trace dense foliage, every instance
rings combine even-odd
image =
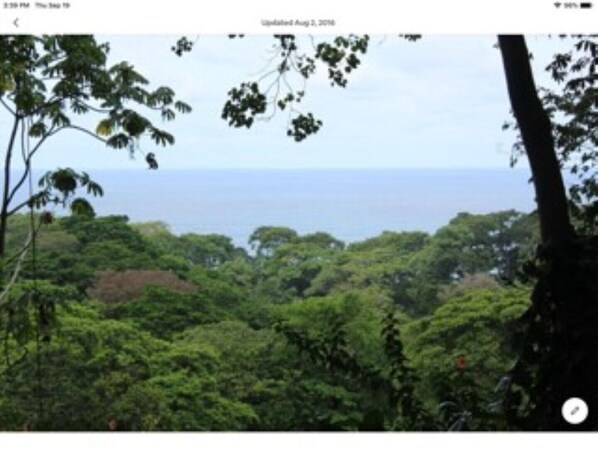
[[[90,216],[95,213],[88,200],[78,195],[85,191],[88,195],[103,196],[103,189],[84,172],[79,172],[69,167],[48,171],[34,188],[32,172],[36,155],[57,134],[77,132],[101,142],[111,149],[126,149],[132,158],[137,152],[143,156],[151,169],[158,169],[155,154],[141,150],[140,141],[148,136],[154,144],[164,146],[173,145],[175,140],[173,135],[153,124],[158,113],[164,122],[172,120],[179,114],[189,113],[192,107],[176,98],[175,93],[168,85],[148,90],[149,81],[127,61],[108,66],[109,44],[97,42],[92,35],[0,35],[0,108],[7,117],[8,131],[3,167],[2,192],[0,199],[0,270],[4,277],[11,268],[5,258],[14,254],[6,251],[7,219],[20,211],[45,208],[48,204],[69,206],[73,214]],[[36,231],[33,227],[27,246],[34,240]],[[27,191],[25,201],[18,197]],[[90,127],[90,119],[98,124]],[[44,221],[52,220],[49,213]]]
[[[163,223],[129,224],[126,217],[71,216],[41,225],[35,250],[24,260],[20,278],[3,300],[0,321],[3,349],[0,365],[0,429],[7,430],[458,430],[508,429],[501,400],[501,380],[516,359],[510,342],[518,332],[517,319],[528,305],[529,289],[515,276],[537,242],[537,225],[534,218],[511,210],[485,215],[460,214],[432,235],[420,232],[386,232],[368,240],[347,244],[326,233],[300,235],[290,228],[262,226],[250,236],[248,248],[238,248],[225,235],[173,235]],[[7,248],[17,249],[28,232],[29,216],[14,215],[8,223]]]

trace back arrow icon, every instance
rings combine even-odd
[[[16,25],[14,26],[18,28],[19,25],[18,24],[19,18],[16,18],[13,22],[13,24]]]

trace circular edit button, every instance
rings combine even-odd
[[[576,425],[580,424],[584,422],[588,415],[588,407],[585,401],[579,398],[570,398],[566,401],[565,401],[562,407],[562,416],[569,424]]]

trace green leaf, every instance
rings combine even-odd
[[[40,121],[35,123],[30,127],[29,132],[29,136],[32,137],[36,138],[41,137],[45,134],[47,129],[45,124]]]
[[[191,106],[184,102],[180,101],[176,101],[174,105],[175,108],[178,112],[183,113],[190,113],[192,110]]]
[[[109,136],[112,134],[113,126],[113,121],[110,119],[105,119],[100,121],[96,128],[96,133],[100,136]]]
[[[175,117],[175,113],[171,109],[165,108],[167,109],[163,109],[161,114],[163,119],[169,121],[173,120]]]
[[[130,137],[123,133],[119,133],[111,137],[106,141],[107,145],[113,148],[119,149],[126,148],[128,147],[130,142],[131,142],[131,137]]]
[[[87,184],[87,192],[95,196],[103,196],[104,192],[101,186],[93,181],[89,181]]]
[[[82,198],[78,198],[73,200],[70,206],[71,211],[74,215],[78,216],[93,217],[95,216],[95,212],[93,208],[90,203],[86,200]]]
[[[73,170],[69,169],[59,169],[54,172],[51,176],[52,186],[63,194],[67,195],[75,191],[77,187],[77,178],[76,174]]]
[[[122,127],[130,136],[134,137],[138,137],[145,132],[148,127],[151,126],[150,122],[145,118],[139,114],[134,111],[128,110],[124,113],[124,117],[122,121]]]
[[[156,143],[160,145],[165,146],[168,144],[170,145],[174,144],[174,137],[170,134],[164,131],[158,130],[160,129],[153,128],[151,131],[151,137]]]

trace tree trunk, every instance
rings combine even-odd
[[[523,36],[517,35],[499,36],[499,43],[502,56],[511,106],[519,127],[524,146],[530,163],[538,208],[542,242],[544,244],[557,244],[568,240],[574,235],[568,212],[568,207],[564,185],[557,159],[550,120],[538,96],[529,59],[529,54]]]
[[[536,195],[542,242],[533,274],[537,279],[531,299],[532,304],[521,320],[524,331],[520,340],[521,352],[517,363],[511,371],[511,389],[505,400],[507,418],[518,428],[529,430],[597,430],[598,424],[598,239],[579,236],[575,234],[569,217],[567,199],[553,140],[551,122],[537,94],[530,64],[528,51],[523,36],[498,36],[511,105],[519,127],[531,168]],[[582,424],[569,425],[562,415],[563,402],[572,397],[582,398],[589,406],[589,416]],[[522,390],[527,398],[527,403],[521,394]]]
[[[13,126],[5,156],[3,188],[2,201],[0,207],[0,274],[4,269],[3,263],[4,263],[6,237],[8,217],[11,165],[11,160],[17,132],[20,120],[18,116],[15,116]]]

